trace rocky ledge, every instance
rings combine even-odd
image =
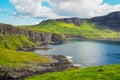
[[[61,43],[64,42],[65,39],[60,35],[52,33],[48,33],[42,32],[42,33],[29,30],[21,29],[23,28],[18,28],[14,26],[6,24],[0,24],[0,35],[4,36],[7,35],[22,35],[26,36],[29,40],[35,43],[35,45],[40,46],[40,45],[44,45],[51,42],[57,43]]]
[[[24,80],[24,78],[38,74],[42,74],[50,72],[63,71],[69,68],[74,67],[65,56],[57,55],[59,56],[55,55],[47,55],[45,56],[50,57],[54,60],[52,62],[48,63],[38,63],[35,67],[31,66],[33,67],[27,66],[29,67],[23,67],[19,69],[15,68],[6,67],[0,66],[0,80]]]

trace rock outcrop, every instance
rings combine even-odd
[[[4,67],[0,66],[0,80],[24,80],[24,78],[34,75],[38,74],[42,74],[50,72],[63,71],[67,69],[67,68],[71,68],[71,67],[75,68],[69,61],[65,56],[58,55],[58,56],[53,55],[49,55],[49,57],[50,57],[54,59],[53,62],[47,63],[38,63],[36,67],[31,67],[33,66],[29,67],[31,66],[25,67],[23,67],[19,69],[17,69],[9,67],[7,68],[8,67]],[[46,56],[48,57],[48,55]]]
[[[11,25],[1,24],[0,25],[0,35],[24,35],[29,39],[37,44],[45,43],[49,42],[53,42],[60,43],[63,41],[61,36],[53,33],[40,33],[28,30],[20,29],[22,28],[17,28]]]
[[[86,19],[84,18],[63,18],[59,19],[51,19],[42,21],[40,24],[37,25],[45,25],[46,23],[54,21],[58,21],[66,23],[72,23],[77,26],[79,26],[84,22],[88,20],[86,17]]]
[[[88,20],[87,18],[82,19],[84,18],[64,18],[62,19],[56,19],[56,21],[59,21],[67,23],[72,23],[77,26],[79,26],[84,22]]]

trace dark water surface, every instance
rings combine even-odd
[[[116,44],[117,43],[111,44],[111,42],[109,43],[105,43],[98,41],[100,42],[90,41],[80,41],[74,40],[76,41],[70,41],[69,43],[65,44],[50,45],[50,47],[54,48],[53,49],[45,51],[43,50],[35,50],[35,52],[44,54],[57,55],[62,55],[66,56],[71,60],[73,64],[83,66],[99,65],[113,64],[120,63],[120,45]]]

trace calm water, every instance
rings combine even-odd
[[[99,65],[113,64],[120,63],[120,45],[116,44],[112,44],[99,42],[87,41],[70,41],[70,42],[66,44],[51,45],[49,46],[53,48],[53,49],[45,51],[43,50],[35,50],[35,52],[44,54],[57,55],[62,55],[66,56],[70,59],[73,64],[83,66]]]

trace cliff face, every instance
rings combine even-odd
[[[45,25],[47,22],[58,21],[66,23],[72,23],[77,26],[79,26],[84,22],[88,20],[89,19],[76,18],[63,18],[59,19],[51,19],[42,21],[40,24],[37,25]]]
[[[72,23],[76,25],[76,26],[80,26],[83,22],[87,21],[88,19],[76,18],[64,18],[62,19],[56,19],[56,21],[59,21],[67,23]]]
[[[120,31],[120,11],[118,12],[114,12],[109,14],[105,16],[97,17],[92,18],[88,21],[93,22],[99,25],[97,26],[99,27],[103,27],[101,26],[105,27],[105,26],[111,29],[112,30],[116,31]]]
[[[54,42],[58,42],[58,43],[62,42],[62,37],[60,35],[49,33],[40,33],[27,30],[21,29],[22,28],[17,28],[11,25],[1,24],[0,25],[0,35],[16,35],[14,34],[20,35],[24,35],[29,39],[37,44],[49,42],[49,41]]]

